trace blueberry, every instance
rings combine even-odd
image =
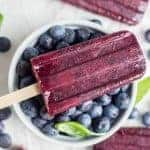
[[[150,61],[150,50],[148,50],[147,55],[147,56]]]
[[[20,106],[21,106],[23,112],[28,116],[32,118],[37,116],[38,112],[38,109],[36,103],[33,103],[33,101],[29,101],[31,100],[22,102]]]
[[[150,42],[150,29],[148,29],[145,33],[145,40],[148,42]]]
[[[44,105],[45,107],[45,105],[42,95],[39,95],[35,97],[34,98],[37,103],[37,105],[39,105],[40,110]],[[33,99],[33,98],[32,97],[32,99]]]
[[[62,114],[69,116],[73,115],[76,111],[76,107],[73,107],[69,109]]]
[[[78,110],[76,110],[75,113],[70,116],[73,120],[74,119],[78,117],[78,116],[82,114],[82,111]]]
[[[4,133],[0,133],[0,147],[4,148],[8,148],[12,145],[12,141],[10,136],[8,134]]]
[[[41,112],[40,110],[40,115],[42,119],[51,121],[54,117],[49,115],[45,107],[46,106],[42,107]]]
[[[10,49],[11,45],[11,41],[6,37],[0,37],[0,52],[6,52]]]
[[[93,38],[102,37],[106,35],[105,33],[101,31],[96,31],[98,32],[93,33],[90,38],[93,39]]]
[[[53,125],[48,123],[48,124],[45,125],[41,130],[43,133],[49,136],[54,136],[58,135],[58,131],[53,127]]]
[[[52,44],[52,39],[49,35],[45,34],[44,34],[40,36],[39,41],[39,45],[45,49],[51,50],[49,49],[51,49],[53,45]]]
[[[57,39],[55,40],[60,40],[64,38],[65,37],[65,33],[66,31],[64,27],[59,25],[57,25],[52,27],[51,27],[48,32],[52,38]]]
[[[65,41],[67,43],[71,44],[75,42],[75,35],[76,35],[74,30],[67,28],[66,29],[65,38],[64,36],[63,41]]]
[[[64,41],[61,41],[57,43],[56,48],[57,49],[59,49],[64,48],[69,46],[69,44]]]
[[[39,45],[35,45],[34,47],[39,51],[39,54],[43,54],[47,52],[48,52],[48,50]]]
[[[30,59],[39,55],[39,52],[37,48],[31,47],[29,47],[25,49],[23,54],[23,58],[28,61],[30,61]]]
[[[93,127],[95,131],[95,132],[102,133],[109,131],[111,127],[111,122],[109,118],[107,117],[104,117],[100,118],[96,118],[93,123]]]
[[[87,127],[89,127],[91,125],[92,121],[92,120],[89,114],[85,113],[84,113],[80,115],[79,116],[77,120],[77,121]]]
[[[57,39],[53,39],[53,43],[52,44],[53,46],[52,50],[56,50],[56,46],[58,42],[61,42],[56,40]]]
[[[143,123],[146,127],[150,127],[150,112],[146,112],[143,116],[142,118],[143,122]]]
[[[102,96],[96,99],[96,100],[98,103],[99,104],[103,106],[105,106],[111,103],[112,99],[111,96],[109,96],[105,94],[105,95]]]
[[[90,36],[94,34],[94,33],[97,31],[91,28],[87,27],[84,29],[88,30],[88,31],[90,34]],[[89,38],[90,40],[90,37]]]
[[[117,96],[115,100],[115,104],[119,109],[123,109],[123,110],[128,108],[129,104],[130,104],[130,100],[128,95],[125,93],[121,93],[118,95]]]
[[[113,91],[108,94],[112,95],[116,95],[120,92],[120,88],[118,88]]]
[[[130,85],[128,84],[126,85],[125,85],[120,89],[124,92],[125,92],[129,89]]]
[[[27,75],[31,74],[31,67],[30,63],[24,60],[20,60],[18,64],[17,63],[16,73],[21,77],[25,77]]]
[[[103,111],[103,109],[101,105],[93,105],[91,109],[89,111],[90,116],[93,118],[100,117],[102,115]]]
[[[93,102],[92,101],[89,101],[85,102],[82,104],[78,106],[78,110],[80,110],[82,112],[86,112],[90,110],[93,104]]]
[[[32,123],[38,128],[42,128],[47,122],[48,121],[41,119],[43,118],[35,117],[37,118],[32,118]]]
[[[0,133],[2,133],[2,131],[3,131],[5,127],[2,121],[0,121]]]
[[[57,116],[56,120],[59,122],[61,122],[70,121],[70,117],[64,114],[59,114],[61,115]]]
[[[11,114],[11,109],[9,108],[3,108],[5,109],[0,109],[0,120],[5,120],[9,118],[10,118],[10,117],[12,113]]]
[[[40,100],[42,101],[40,104],[39,99],[41,96],[40,95],[35,97],[34,97],[28,100],[33,103],[33,104],[36,108],[39,113],[40,113],[41,108],[41,103],[44,103],[43,102],[43,98]],[[43,105],[42,104],[42,106],[43,106]]]
[[[100,25],[102,25],[102,22],[100,20],[96,19],[92,19],[89,21],[96,23]]]
[[[89,30],[85,28],[78,28],[80,29],[76,29],[76,38],[78,42],[82,42],[88,40],[90,38],[90,34],[91,35]]]
[[[111,104],[107,105],[106,108],[105,106],[103,111],[105,116],[110,118],[114,118],[114,119],[118,117],[119,115],[119,110],[115,105]]]
[[[20,84],[19,88],[23,88],[32,84],[35,83],[35,78],[32,76],[27,76],[25,77],[20,80]]]
[[[136,108],[134,108],[131,113],[129,117],[129,119],[133,119],[138,118],[139,114],[139,110]]]

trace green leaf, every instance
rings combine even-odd
[[[2,25],[3,19],[4,18],[2,14],[0,12],[0,27]]]
[[[67,134],[71,136],[82,138],[87,137],[91,135],[91,131],[90,131],[82,125],[76,122],[68,121],[70,122],[64,122],[56,124],[55,126],[59,131]]]
[[[147,77],[145,78],[138,83],[137,91],[136,104],[139,103],[150,90],[150,77]]]
[[[67,121],[69,122],[65,122],[57,123],[55,126],[55,128],[59,131],[63,133],[67,133],[65,134],[75,137],[81,138],[85,138],[91,136],[101,136],[105,134],[101,134],[95,133],[91,131],[79,123],[77,122],[71,121]]]

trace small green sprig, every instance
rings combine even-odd
[[[150,92],[150,77],[147,77],[143,79],[144,80],[139,81],[137,89],[137,91],[136,104],[143,100],[144,96],[149,92]]]
[[[79,138],[84,138],[92,136],[102,136],[106,133],[95,133],[91,131],[79,123],[74,121],[69,121],[65,122],[57,123],[55,126],[56,129],[61,132],[74,137]]]
[[[2,24],[4,18],[2,14],[0,12],[0,28]]]

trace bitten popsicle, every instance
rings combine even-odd
[[[132,25],[134,25],[140,22],[145,12],[148,5],[148,0],[63,0],[61,1],[67,2],[71,4],[79,7],[84,8],[88,10],[96,13],[110,18],[118,21],[126,23]]]
[[[112,91],[117,88],[130,83],[137,79],[141,78],[143,76],[145,69],[145,60],[141,49],[135,37],[131,32],[126,31],[122,31],[116,33],[99,38],[94,39],[78,44],[39,56],[31,60],[32,64],[33,71],[36,77],[41,92],[44,98],[46,107],[49,114],[53,116],[57,114],[61,113],[67,110],[71,107],[77,106],[81,104],[82,102],[97,98],[97,97]]]

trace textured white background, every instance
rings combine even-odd
[[[30,33],[43,25],[50,23],[54,21],[79,19],[86,19],[97,18],[102,20],[106,28],[112,28],[113,31],[120,29],[127,29],[128,26],[117,23],[104,18],[84,11],[70,6],[62,3],[58,0],[0,0],[0,12],[4,14],[5,17],[3,25],[0,32],[0,36],[4,35],[9,37],[12,41],[12,48],[9,52],[4,54],[0,54],[0,96],[8,92],[7,83],[7,78],[9,67],[10,62],[13,55],[15,51],[19,44],[23,41],[25,37],[29,35]],[[12,118],[7,121],[6,124],[7,131],[12,135],[13,143],[17,144],[22,145],[28,150],[51,150],[49,149],[58,150],[84,150],[84,148],[77,148],[65,147],[46,142],[42,140],[38,137],[29,131],[24,125],[17,117],[14,112]],[[130,29],[135,31],[138,36],[138,38],[142,39],[142,33],[148,28],[150,28],[150,8],[146,14],[143,21],[138,26],[134,27],[129,27]],[[148,99],[143,103],[138,106],[145,109],[140,110],[145,111],[150,108],[150,103]],[[146,51],[150,45],[146,44],[141,39],[141,43],[144,47]],[[127,124],[141,125],[137,122],[131,122]]]

